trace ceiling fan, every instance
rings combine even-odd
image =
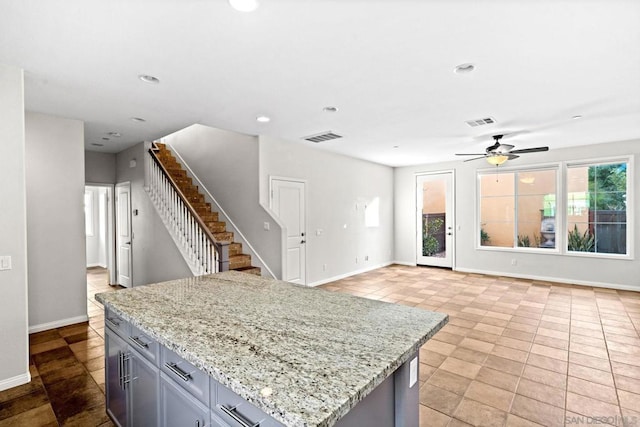
[[[505,136],[500,134],[493,136],[494,144],[486,148],[485,153],[455,153],[459,156],[477,156],[470,159],[464,160],[465,162],[484,158],[491,164],[497,166],[503,164],[508,160],[512,160],[518,158],[520,154],[549,151],[549,147],[538,147],[514,150],[513,151],[514,146],[509,144],[504,144],[499,141]]]

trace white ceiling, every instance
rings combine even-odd
[[[456,159],[454,152],[483,152],[493,134],[516,132],[508,141],[518,149],[547,144],[551,150],[562,147],[640,138],[640,0],[264,0],[254,13],[236,12],[223,0],[0,0],[0,62],[25,69],[26,109],[85,121],[86,149],[114,153],[140,141],[156,139],[194,123],[246,133],[268,135],[388,165],[399,166]],[[300,138],[331,129],[344,138],[315,145]],[[492,116],[498,123],[472,129],[464,121]],[[454,66],[472,62],[477,69],[471,74],[454,74]],[[154,75],[162,81],[157,86],[139,81],[138,74]],[[257,123],[255,118],[262,113],[273,119],[268,124]],[[122,136],[104,141],[107,132],[120,132]],[[326,105],[340,108],[336,113],[322,112]],[[130,117],[145,117],[145,123],[134,123]]]

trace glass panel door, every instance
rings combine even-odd
[[[417,220],[417,264],[452,268],[453,260],[454,228],[453,207],[453,172],[442,172],[433,174],[417,175],[416,180]]]

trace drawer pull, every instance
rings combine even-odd
[[[167,362],[166,364],[165,362],[165,367],[182,379],[182,380],[186,382],[191,380],[192,376],[191,375],[180,368],[173,362]]]
[[[115,328],[119,328],[120,326],[120,321],[116,320],[113,318],[107,317],[106,319],[107,323],[111,325],[111,326]]]
[[[230,417],[242,427],[259,427],[261,422],[252,423],[246,419],[237,412],[237,405],[231,408],[227,408],[226,406],[222,405],[218,405],[219,409],[223,412]]]
[[[138,336],[130,336],[129,339],[139,347],[143,349],[148,349],[149,345],[141,340],[140,339]]]

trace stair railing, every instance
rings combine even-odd
[[[190,261],[195,265],[195,275],[201,275],[215,273],[229,270],[229,242],[217,242],[208,227],[188,201],[187,197],[181,190],[174,179],[162,163],[157,154],[159,150],[154,143],[149,151],[149,194],[153,202],[164,217],[168,225],[179,239],[187,253]]]

